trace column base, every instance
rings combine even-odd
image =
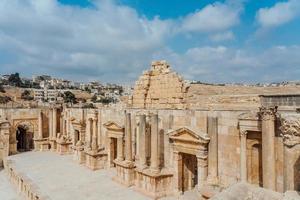
[[[87,167],[92,170],[104,169],[106,167],[107,163],[107,153],[102,151],[103,152],[99,152],[91,150],[92,151],[85,151],[85,163],[86,167]]]
[[[113,176],[113,180],[119,183],[128,187],[134,185],[134,181],[135,175],[134,169],[135,167],[133,162],[128,161],[124,161],[114,160],[114,162],[116,165],[117,174],[114,178]]]
[[[15,141],[14,143],[10,143],[9,146],[9,155],[13,155],[18,153],[17,148],[17,144]]]
[[[57,140],[57,146],[56,144],[57,148],[56,151],[61,155],[67,155],[72,153],[72,151],[70,147],[71,147],[72,143],[70,142],[58,142]]]
[[[84,164],[86,160],[86,153],[84,151],[84,147],[82,146],[75,146],[75,147],[73,146],[72,148],[74,152],[73,156],[73,160],[80,164]]]
[[[203,199],[209,199],[211,198],[218,193],[220,193],[221,192],[223,188],[218,185],[206,184],[202,186],[201,186],[199,190],[198,188],[198,191],[200,195]]]
[[[150,169],[149,168],[145,169],[141,169],[137,168],[138,169],[135,169],[136,174],[135,185],[134,189],[150,197],[155,199],[171,195],[175,195],[172,189],[172,185],[173,173],[170,172],[165,170],[162,170],[158,172]]]
[[[50,149],[50,150],[55,152],[57,148],[57,146],[56,139],[52,138],[53,139],[49,139]]]
[[[50,146],[48,139],[49,138],[44,138],[40,139],[34,139],[34,150],[37,151],[48,151],[49,149],[49,144]]]

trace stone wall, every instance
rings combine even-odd
[[[187,89],[182,78],[176,73],[171,70],[169,64],[165,61],[155,61],[157,62],[152,62],[151,69],[143,73],[143,74],[136,83],[133,95],[130,103],[133,108],[158,108],[156,109],[164,108],[181,109],[185,108],[185,96]]]
[[[261,95],[260,97],[262,106],[296,106],[300,107],[300,95],[296,95],[297,94],[293,95]]]

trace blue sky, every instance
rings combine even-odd
[[[221,83],[226,82],[270,82],[300,79],[300,0],[284,0],[280,1],[270,0],[257,1],[251,0],[186,0],[90,0],[1,0],[0,5],[0,74],[12,73],[17,71],[26,76],[44,73],[74,80],[86,81],[99,80],[104,82],[133,83],[144,70],[148,69],[152,60],[163,59],[168,61],[174,69],[187,79]]]

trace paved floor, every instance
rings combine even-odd
[[[9,157],[9,159],[14,160],[18,171],[26,172],[25,174],[38,185],[40,192],[45,195],[54,200],[97,200],[101,199],[110,200],[126,199],[135,200],[145,200],[151,199],[135,191],[131,188],[125,187],[111,180],[111,179],[114,174],[114,170],[104,170],[92,171],[74,162],[71,156],[61,156],[52,152],[28,152]],[[187,194],[179,199],[194,199],[192,194]],[[177,199],[178,198],[170,197],[167,200]]]
[[[20,200],[22,199],[17,193],[14,187],[10,182],[8,178],[3,169],[0,169],[0,199],[3,200]]]

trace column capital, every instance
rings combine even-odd
[[[287,116],[289,117],[279,119],[281,120],[281,124],[280,128],[279,128],[281,132],[281,136],[283,139],[283,141],[284,145],[290,148],[296,145],[300,144],[300,118],[295,116]]]
[[[274,106],[272,107],[260,107],[259,115],[261,119],[261,120],[265,121],[270,120],[274,121],[276,119],[277,107],[278,106]]]
[[[240,130],[240,136],[242,137],[246,137],[248,133],[248,131],[246,130]]]

